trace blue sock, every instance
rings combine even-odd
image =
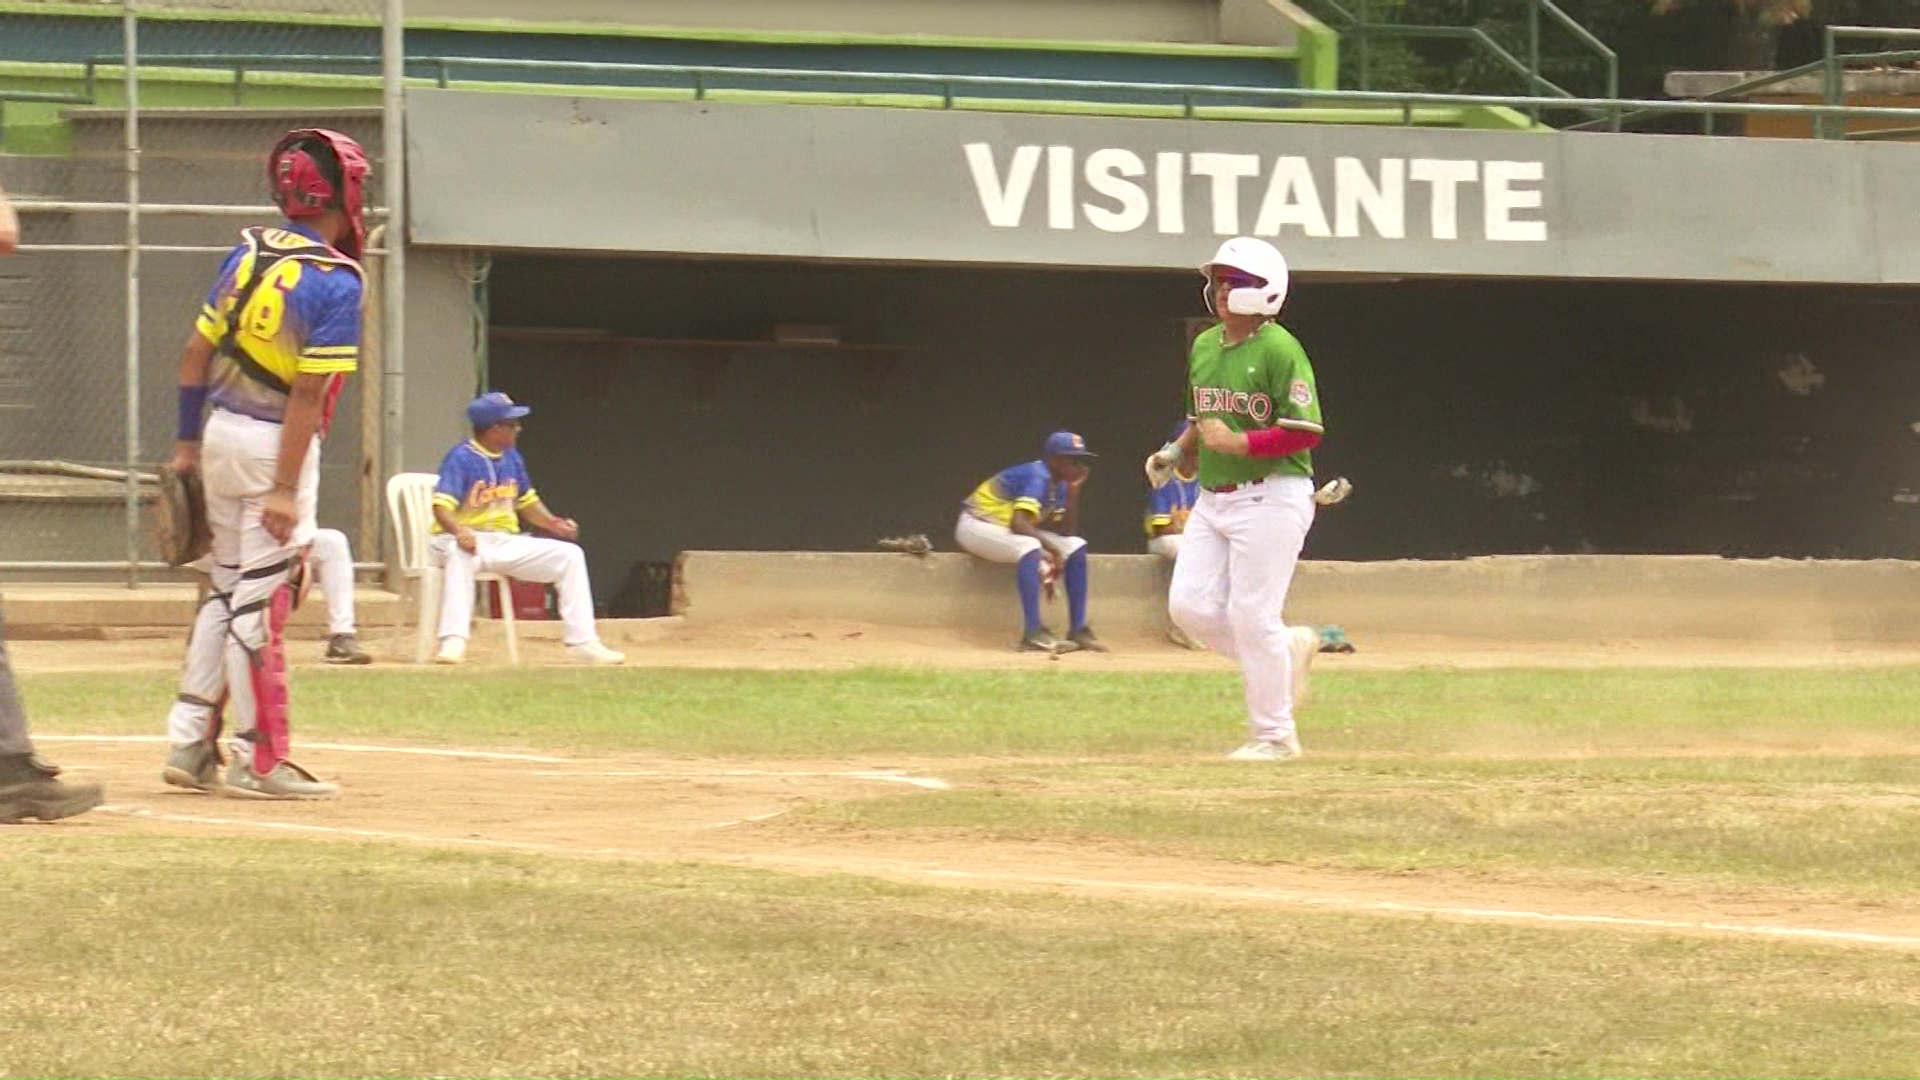
[[[1088,588],[1088,568],[1086,551],[1083,547],[1067,559],[1064,568],[1064,577],[1071,618],[1071,632],[1077,632],[1087,627]]]
[[[1030,634],[1040,629],[1042,625],[1041,606],[1041,569],[1042,555],[1039,550],[1027,554],[1017,563],[1016,577],[1025,620],[1025,633]]]

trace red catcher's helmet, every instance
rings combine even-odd
[[[328,210],[341,210],[349,220],[349,235],[336,245],[347,256],[359,260],[364,246],[363,189],[369,165],[361,145],[342,133],[324,129],[298,129],[287,132],[274,146],[267,163],[270,189],[274,201],[290,221],[316,217]]]

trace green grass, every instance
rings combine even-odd
[[[956,834],[1005,840],[1120,844],[1141,852],[1257,864],[1281,864],[1384,872],[1449,871],[1495,878],[1613,887],[1628,878],[1733,890],[1774,889],[1854,901],[1908,901],[1920,890],[1920,757],[1734,761],[1652,760],[1377,766],[1308,762],[1254,770],[1230,762],[1200,767],[999,767],[974,774],[955,791],[820,805],[799,819],[799,826],[927,837]]]
[[[1920,893],[1920,727],[1920,671],[1341,673],[1322,676],[1303,725],[1309,758],[1277,769],[1219,760],[1240,735],[1238,681],[1221,674],[982,673],[882,670],[796,673],[645,670],[303,671],[297,672],[295,741],[366,740],[591,754],[617,752],[724,757],[910,760],[957,785],[949,792],[903,791],[811,805],[767,828],[898,836],[1111,844],[1139,852],[1204,860],[1387,872],[1441,871],[1575,887],[1615,887],[1625,878],[1714,891],[1766,890],[1851,903],[1885,903]],[[48,733],[159,733],[172,682],[165,673],[36,676],[24,682],[37,728]]]
[[[0,1012],[0,1069],[9,1075],[711,1076],[1195,1075],[1908,1076],[1920,1057],[1920,983],[1912,954],[1775,943],[983,893],[722,869],[436,852],[372,845],[105,836],[70,827],[0,832],[0,892],[12,901],[0,952],[8,1006]]]
[[[632,669],[350,670],[303,668],[294,677],[296,738],[346,736],[474,745],[713,755],[1060,755],[1212,757],[1244,736],[1238,679],[1228,674],[1105,673],[1049,670],[991,673],[875,669],[849,672],[742,672]],[[1315,754],[1476,758],[1770,752],[1803,754],[1920,753],[1920,669],[1785,672],[1741,670],[1667,671],[1332,672],[1320,674],[1301,729]],[[29,675],[22,682],[38,729],[76,733],[157,733],[175,685],[169,672]]]

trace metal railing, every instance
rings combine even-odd
[[[16,315],[0,348],[8,422],[0,480],[8,527],[0,532],[0,572],[105,574],[135,586],[161,572],[145,525],[153,465],[171,449],[178,340],[172,325],[215,263],[204,257],[231,251],[222,219],[274,219],[278,212],[259,204],[257,167],[219,152],[172,152],[195,144],[225,117],[174,115],[158,137],[143,122],[156,98],[176,104],[182,96],[143,94],[144,80],[170,77],[140,46],[142,23],[195,0],[118,0],[106,9],[120,46],[93,39],[64,55],[57,40],[49,51],[65,60],[27,66],[56,74],[0,90],[0,103],[94,107],[60,121],[85,126],[64,169],[24,168],[24,186],[42,198],[10,192],[26,232],[17,257],[0,264],[0,297]],[[361,62],[373,105],[356,130],[372,148],[369,127],[380,132],[382,200],[395,217],[403,215],[399,114],[400,0],[340,0],[363,9],[382,30],[382,39]],[[360,399],[360,431],[336,430],[336,443],[376,460],[335,464],[335,496],[360,494],[361,547],[381,534],[366,507],[367,476],[383,476],[401,455],[402,399],[396,386],[385,395]],[[400,299],[404,285],[398,245],[376,245],[385,319],[367,343],[384,383],[404,378]],[[303,40],[267,25],[251,47]],[[242,11],[267,0],[234,0]]]
[[[1530,93],[1572,99],[1573,93],[1544,76],[1542,64],[1543,36],[1548,23],[1559,27],[1602,63],[1605,73],[1605,98],[1619,97],[1619,58],[1615,51],[1551,0],[1526,0],[1526,57],[1524,61],[1480,26],[1447,26],[1378,22],[1373,19],[1372,0],[1347,0],[1359,10],[1350,10],[1338,0],[1316,0],[1314,5],[1334,14],[1333,27],[1353,42],[1360,90],[1372,90],[1371,40],[1378,37],[1396,37],[1420,40],[1462,40],[1470,42],[1496,63],[1526,80]],[[1532,107],[1528,115],[1537,122],[1539,107]]]
[[[947,108],[955,108],[960,96],[955,90],[971,87],[1049,91],[1103,91],[1163,98],[1189,118],[1210,99],[1266,99],[1278,108],[1318,102],[1339,107],[1399,109],[1403,124],[1412,124],[1414,107],[1577,109],[1602,118],[1572,127],[1616,126],[1630,118],[1662,114],[1711,116],[1768,114],[1920,120],[1920,108],[1872,107],[1820,104],[1759,103],[1713,97],[1699,100],[1665,101],[1570,96],[1466,94],[1412,91],[1373,91],[1227,85],[1149,83],[1124,81],[894,72],[855,72],[817,69],[710,66],[471,57],[416,57],[406,60],[410,72],[424,69],[435,86],[450,87],[460,69],[481,67],[531,72],[658,76],[664,81],[639,88],[687,91],[692,100],[704,100],[734,79],[841,82],[851,89],[879,84],[921,84]],[[203,54],[166,54],[143,57],[143,62],[214,67],[233,65],[249,72],[333,66],[369,66],[364,58],[319,55],[270,57]]]
[[[1846,106],[1845,74],[1849,67],[1920,62],[1920,49],[1890,50],[1861,53],[1841,53],[1838,46],[1841,39],[1906,40],[1920,41],[1920,28],[1825,26],[1823,33],[1823,54],[1821,59],[1747,80],[1688,101],[1706,103],[1744,100],[1757,92],[1816,75],[1820,77],[1822,109],[1814,113],[1816,139],[1840,138],[1862,140],[1909,138],[1920,134],[1920,127],[1847,132],[1843,123],[1837,129],[1832,120],[1858,114],[1832,111]],[[1654,117],[1675,114],[1682,111],[1669,105],[1658,105],[1626,114],[1620,120],[1626,124]],[[1707,113],[1703,122],[1703,134],[1715,134],[1711,113]],[[1569,126],[1568,130],[1588,129],[1597,126],[1593,121]]]

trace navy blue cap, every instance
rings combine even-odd
[[[1044,446],[1043,457],[1063,456],[1091,458],[1099,456],[1087,448],[1084,439],[1079,435],[1071,432],[1059,431],[1049,436]]]
[[[517,404],[505,392],[494,391],[480,396],[472,401],[467,408],[467,415],[471,425],[476,429],[484,429],[506,421],[521,418],[530,414],[530,407]]]

